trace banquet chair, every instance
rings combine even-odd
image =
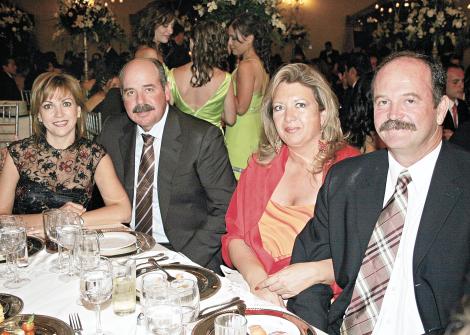
[[[91,140],[95,139],[94,138],[100,134],[102,125],[101,114],[100,112],[96,113],[97,112],[88,112],[86,115],[86,123],[85,121],[86,126],[87,138]]]
[[[9,145],[7,144],[18,139],[19,131],[19,113],[20,109],[19,106],[19,102],[14,103],[8,102],[10,103],[0,103],[0,147]]]
[[[21,92],[22,100],[26,102],[28,112],[30,110],[31,106],[31,90],[22,90]]]

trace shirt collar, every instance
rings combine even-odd
[[[140,138],[142,134],[149,134],[158,139],[161,139],[166,121],[169,109],[169,107],[167,103],[165,111],[161,119],[147,132],[139,126],[137,128],[137,133]]]
[[[404,167],[395,160],[389,150],[388,154],[389,164],[389,172],[393,182],[393,185],[395,185],[400,173],[404,170],[408,170],[412,178],[412,182],[417,189],[423,189],[425,185],[429,185],[434,169],[435,165],[441,149],[442,145],[442,140],[437,147],[421,159],[412,165],[407,168]]]

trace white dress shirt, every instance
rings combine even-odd
[[[442,141],[435,149],[413,165],[407,168],[410,173],[412,180],[408,186],[408,202],[405,222],[396,258],[377,322],[372,335],[394,335],[398,334],[417,335],[424,333],[424,328],[417,307],[414,288],[413,271],[413,254],[419,226],[434,169],[442,145]],[[402,166],[388,153],[389,166],[384,201],[384,206],[389,198],[393,195],[399,174],[406,168]]]
[[[153,236],[158,243],[168,243],[169,241],[164,231],[159,204],[158,191],[158,173],[159,163],[161,144],[163,132],[169,109],[168,104],[165,111],[160,121],[155,124],[149,132],[145,132],[140,126],[137,126],[136,138],[135,155],[134,159],[135,163],[134,188],[133,205],[131,225],[131,228],[135,229],[135,216],[136,186],[138,182],[138,175],[143,146],[144,144],[142,134],[149,134],[155,137],[153,144],[154,154],[155,159],[153,188],[152,199],[152,209],[153,219],[152,230]]]

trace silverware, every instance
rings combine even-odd
[[[149,262],[156,266],[159,270],[163,271],[167,276],[167,280],[170,282],[171,282],[177,279],[173,276],[164,269],[154,258],[150,257],[148,260],[148,262]]]
[[[225,306],[206,313],[202,315],[201,314],[197,317],[196,321],[201,321],[199,320],[205,319],[227,312],[231,311],[235,312],[236,311],[238,314],[245,315],[246,309],[246,305],[243,300],[239,300],[239,301],[234,302]],[[235,305],[236,309],[234,310],[230,307],[234,307]]]
[[[165,257],[158,258],[157,261],[159,262],[164,261],[169,259],[169,257],[167,256],[163,256]],[[145,262],[143,263],[137,264],[137,266],[140,266],[150,264],[154,264],[149,262]]]
[[[135,260],[143,259],[147,259],[151,257],[157,258],[164,257],[165,255],[165,253],[159,253],[155,255],[140,256],[138,257],[133,256],[135,257],[129,257]],[[166,257],[168,257],[167,255]]]
[[[80,318],[78,314],[79,313],[70,313],[69,316],[69,323],[73,330],[76,334],[81,335],[81,331],[83,331],[83,329]]]
[[[236,296],[238,297],[233,297],[233,298],[227,301],[215,305],[209,306],[200,310],[198,315],[202,315],[209,310],[213,309],[214,308],[220,308],[231,304],[235,302],[241,301],[240,297]]]
[[[98,238],[103,238],[104,236],[103,231],[101,229],[97,229],[96,231],[98,236]]]

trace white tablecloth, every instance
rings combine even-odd
[[[84,330],[83,334],[93,333],[95,328],[95,317],[94,310],[85,308],[79,304],[79,278],[74,279],[68,282],[61,281],[58,274],[51,273],[49,269],[53,260],[57,258],[56,254],[49,254],[43,250],[29,259],[29,266],[20,270],[22,275],[31,278],[31,282],[22,288],[16,289],[7,289],[3,287],[3,280],[0,280],[0,291],[18,296],[24,301],[24,307],[22,313],[28,314],[32,313],[53,316],[68,323],[69,313],[79,313]],[[213,296],[201,302],[201,308],[214,305],[228,300],[232,297],[238,296],[245,300],[248,307],[257,307],[281,309],[259,299],[246,290],[245,284],[237,279],[237,273],[231,273],[228,277],[235,278],[233,282],[226,277],[220,277],[222,285],[221,289]],[[102,306],[102,323],[103,329],[116,335],[121,334],[143,334],[142,329],[136,328],[136,319],[141,309],[138,303],[135,313],[124,316],[118,316],[113,313],[112,307],[109,302]],[[178,253],[166,250],[158,244],[153,250],[141,255],[155,254],[159,249],[168,255],[169,259],[161,263],[178,262],[195,265],[188,258]],[[325,334],[319,330],[317,334]]]

